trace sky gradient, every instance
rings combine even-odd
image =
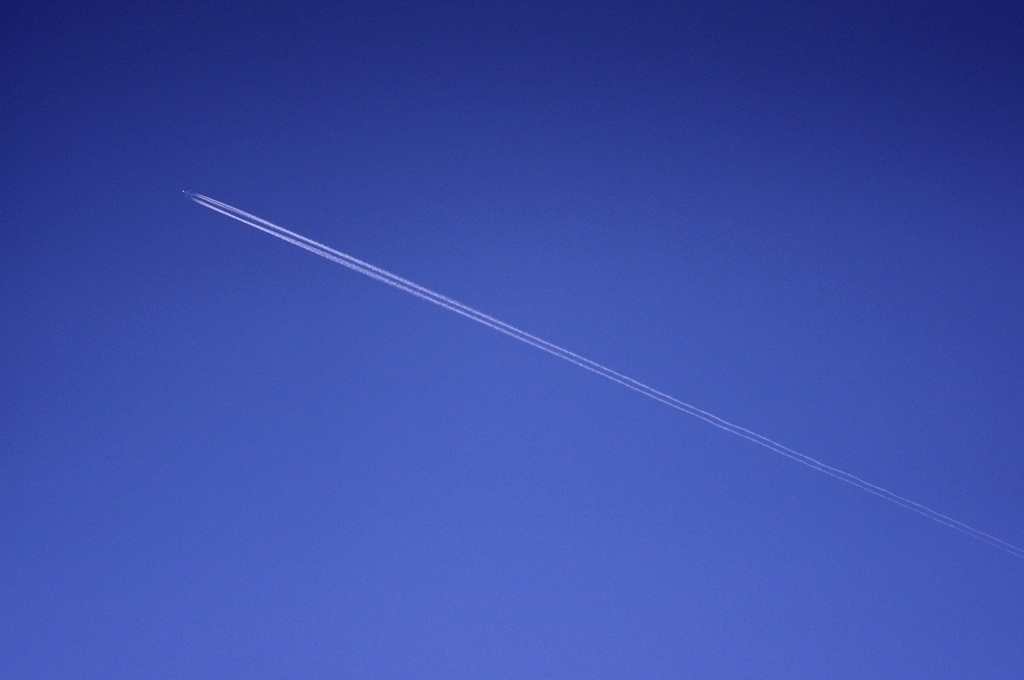
[[[5,189],[0,212],[0,677],[317,677],[1016,678],[1024,664],[1024,562],[713,428],[529,347],[194,205],[180,191],[194,189],[396,273],[693,404],[1019,546],[1024,544],[1024,14],[1010,4],[603,4],[568,10],[552,4],[287,5],[25,7],[0,14],[0,171]]]

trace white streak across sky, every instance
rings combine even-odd
[[[379,281],[461,315],[567,361],[725,431],[748,440],[776,453],[959,531],[1020,558],[1024,558],[1023,549],[853,475],[789,448],[757,433],[732,423],[568,350],[537,337],[452,299],[387,271],[224,203],[197,193],[185,191],[186,196],[195,202]]]

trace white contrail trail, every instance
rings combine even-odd
[[[1023,559],[1023,549],[839,469],[835,468],[756,433],[668,395],[636,380],[524,331],[454,300],[387,271],[224,203],[197,193],[185,191],[186,196],[198,204],[228,216],[374,279],[466,317],[622,385],[662,403],[830,476],[910,510]]]

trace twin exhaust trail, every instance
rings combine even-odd
[[[463,316],[578,366],[727,432],[745,439],[774,452],[972,537],[1020,558],[1024,558],[1023,549],[853,475],[789,448],[757,433],[730,422],[584,357],[540,338],[441,294],[368,263],[212,198],[185,190],[186,197],[202,206],[211,209],[376,280]]]

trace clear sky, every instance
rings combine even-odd
[[[16,678],[346,677],[363,678],[1018,678],[1024,665],[1024,561],[724,433],[543,353],[193,204],[180,191],[205,193],[380,266],[1019,546],[1024,543],[1024,14],[1012,3],[608,3],[563,10],[565,3],[286,4],[25,6],[0,13],[0,677]]]

